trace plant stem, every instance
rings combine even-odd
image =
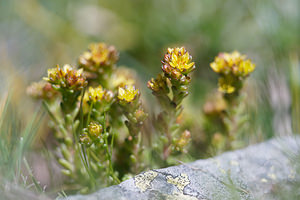
[[[92,185],[92,189],[94,189],[96,186],[96,182],[91,172],[90,171],[88,164],[88,162],[86,158],[86,152],[83,146],[84,145],[80,145],[77,141],[77,147],[79,150],[79,154],[82,161],[87,172],[90,177]]]
[[[90,106],[87,120],[86,125],[87,127],[90,122],[91,113],[93,108],[94,103],[92,102]]]
[[[108,133],[106,131],[106,113],[104,112],[104,121],[103,128],[104,126],[103,130],[105,131],[104,136],[105,148],[107,153],[108,159],[109,175],[111,175],[115,183],[120,183],[120,181],[116,175],[115,175],[112,163],[112,152],[110,152],[108,142],[108,136],[107,138]],[[113,144],[113,141],[112,142]]]

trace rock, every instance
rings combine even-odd
[[[137,175],[133,178],[123,182],[121,184],[102,189],[90,195],[81,195],[71,196],[66,199],[71,200],[106,200],[110,199],[123,200],[162,199],[171,200],[193,200],[204,199],[208,200],[215,199],[225,200],[240,199],[277,199],[274,195],[274,188],[279,185],[283,187],[289,188],[288,183],[295,181],[297,177],[295,166],[291,161],[290,155],[299,155],[300,149],[300,137],[286,137],[275,139],[240,150],[225,153],[216,157],[204,160],[200,160],[187,164],[160,169],[150,170]]]

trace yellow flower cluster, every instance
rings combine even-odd
[[[235,51],[231,53],[220,53],[210,65],[213,70],[218,73],[222,74],[226,74],[231,73],[236,76],[239,76],[244,77],[250,74],[255,68],[255,64],[253,64],[248,58],[246,61],[246,55],[241,55],[239,52]]]
[[[186,75],[195,69],[195,64],[192,60],[192,56],[188,53],[184,47],[180,47],[182,48],[168,48],[167,53],[167,55],[166,53],[162,62],[162,69],[167,75],[173,77],[171,78],[179,79],[183,76],[181,75]]]
[[[102,87],[103,86],[99,86],[95,88],[91,87],[89,87],[88,91],[85,93],[84,97],[84,101],[89,102],[87,101],[93,102],[97,102],[101,101],[105,92]]]
[[[236,51],[235,51],[231,53],[220,53],[210,65],[211,68],[217,73],[221,75],[219,79],[219,90],[225,93],[231,93],[235,92],[238,87],[241,86],[243,79],[247,77],[250,73],[254,71],[256,65],[252,63],[250,59],[246,59],[246,55],[243,55]]]
[[[103,71],[102,67],[110,67],[115,64],[118,60],[119,59],[119,55],[117,51],[114,46],[109,46],[104,43],[94,43],[89,46],[89,47],[88,51],[84,52],[79,58],[79,65],[85,69],[86,71],[98,73],[102,73]]]
[[[139,93],[138,89],[137,89],[132,85],[127,85],[123,87],[119,87],[118,92],[118,99],[122,102],[126,103],[130,103],[132,102],[138,97]]]
[[[52,84],[53,87],[58,89],[59,88],[73,90],[80,90],[87,85],[87,81],[83,75],[83,69],[78,70],[69,65],[64,65],[61,69],[58,64],[57,67],[48,70],[48,77],[44,77],[44,81],[45,80]]]
[[[192,58],[189,54],[184,47],[180,47],[182,48],[168,48],[167,53],[164,60],[169,63],[169,65],[173,67],[174,68],[178,69],[183,73],[189,72],[189,71],[195,67],[194,62],[192,62]]]
[[[104,101],[109,102],[113,97],[113,93],[111,91],[103,89],[101,85],[100,84],[97,88],[89,87],[87,92],[85,94],[83,100],[84,103],[99,103],[104,100]]]
[[[126,85],[134,85],[136,81],[134,80],[136,79],[135,76],[136,76],[135,71],[132,70],[124,67],[118,67],[112,75],[111,82],[113,88],[124,87]]]
[[[167,93],[169,92],[169,89],[166,82],[166,78],[160,74],[159,74],[156,79],[152,78],[149,82],[148,80],[147,87],[150,88],[153,92],[160,93],[158,92]]]
[[[175,140],[175,144],[174,145],[176,150],[178,151],[182,151],[184,150],[184,146],[185,148],[189,143],[191,139],[191,133],[187,130],[185,130],[181,135],[179,139]]]
[[[235,92],[236,91],[236,87],[235,84],[240,82],[240,80],[230,75],[225,76],[221,77],[220,77],[218,81],[219,89],[219,91],[230,94],[231,93]]]
[[[103,129],[102,125],[96,122],[90,122],[88,126],[88,128],[84,128],[82,133],[79,137],[79,140],[81,144],[84,144],[88,146],[92,145],[95,142],[101,140],[103,131]]]
[[[101,133],[103,132],[103,128],[102,125],[96,122],[90,122],[89,126],[88,124],[88,129],[89,135],[93,138],[99,138]]]
[[[158,75],[156,79],[152,78],[147,84],[147,87],[152,90],[152,94],[156,96],[163,105],[170,105],[170,102],[175,105],[179,105],[182,101],[188,94],[188,86],[191,80],[189,73],[195,69],[195,64],[192,60],[192,56],[186,50],[184,47],[168,48],[166,53],[162,61],[162,69],[163,73]],[[172,95],[170,96],[172,89]]]

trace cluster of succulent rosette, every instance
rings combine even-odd
[[[121,154],[129,165],[133,165],[131,159],[136,153],[135,147],[137,143],[137,139],[131,140],[130,146],[128,140],[123,138],[136,138],[140,133],[140,129],[147,116],[143,109],[138,90],[134,88],[135,79],[130,70],[126,68],[116,68],[116,62],[118,61],[119,55],[114,46],[110,46],[103,43],[96,43],[90,45],[87,51],[82,54],[78,60],[78,68],[70,65],[58,66],[48,70],[48,76],[44,78],[42,82],[34,83],[28,88],[28,93],[35,98],[43,100],[43,104],[48,112],[51,119],[49,124],[53,131],[58,143],[56,156],[58,161],[62,167],[62,173],[68,176],[66,186],[78,187],[82,193],[89,192],[97,188],[102,185],[110,185],[119,182],[123,175],[119,173],[117,157]],[[124,146],[129,146],[128,153],[124,154],[120,149]],[[122,124],[126,124],[128,131],[124,130]],[[138,173],[128,168],[127,172]],[[128,119],[124,122],[124,118]]]
[[[158,74],[157,78],[152,78],[147,85],[160,104],[161,112],[149,118],[142,103],[140,90],[136,86],[136,77],[130,69],[117,66],[119,54],[114,47],[103,43],[96,43],[90,45],[87,51],[79,56],[77,67],[68,65],[58,66],[48,70],[48,76],[40,82],[32,84],[28,89],[28,93],[36,99],[41,99],[50,119],[49,125],[55,135],[57,147],[55,156],[62,169],[62,173],[69,177],[66,181],[66,189],[71,188],[84,193],[90,192],[104,185],[116,184],[125,179],[148,168],[171,165],[176,156],[185,154],[191,140],[191,132],[180,127],[180,118],[183,110],[182,101],[188,94],[188,90],[191,80],[191,72],[195,70],[195,65],[190,54],[184,47],[176,48],[168,48],[162,62],[162,73]],[[211,65],[212,69],[220,75],[219,84],[221,91],[229,94],[239,92],[243,81],[254,70],[255,65],[237,52],[231,54],[225,53],[220,54]],[[206,114],[217,109],[214,105],[206,108]],[[156,134],[148,134],[154,130]],[[143,125],[148,125],[148,131]],[[227,109],[222,107],[222,111]]]
[[[78,60],[78,66],[84,69],[85,73],[86,76],[88,80],[93,80],[97,82],[101,82],[102,86],[107,88],[111,88],[111,84],[112,80],[111,77],[114,72],[115,74],[116,62],[117,62],[119,58],[119,54],[115,47],[111,45],[108,45],[104,43],[94,43],[89,46],[89,47],[87,51],[86,51],[81,55],[80,56]]]
[[[190,132],[186,130],[180,134],[179,124],[176,121],[182,111],[181,101],[188,95],[188,86],[191,79],[189,75],[195,68],[195,65],[190,54],[186,50],[184,47],[179,48],[169,48],[162,61],[162,69],[163,73],[158,75],[156,79],[152,79],[148,82],[148,86],[152,91],[153,95],[155,95],[163,111],[159,113],[154,121],[154,126],[159,133],[162,145],[156,145],[161,155],[156,160],[165,164],[168,165],[168,159],[171,155],[179,152],[183,152],[191,137]]]

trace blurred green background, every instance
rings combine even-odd
[[[217,88],[217,75],[210,69],[209,64],[219,52],[237,50],[249,56],[257,66],[255,72],[248,81],[247,89],[248,95],[247,102],[251,107],[248,114],[252,124],[249,128],[249,133],[254,133],[254,141],[269,138],[276,134],[286,134],[299,131],[300,108],[299,103],[300,98],[299,93],[300,83],[299,79],[300,27],[299,0],[227,0],[223,1],[201,0],[89,0],[82,1],[76,0],[0,0],[0,67],[1,95],[15,86],[18,99],[25,99],[25,88],[32,81],[36,81],[46,74],[47,68],[66,63],[75,64],[77,58],[87,47],[89,43],[103,41],[116,46],[120,51],[120,65],[125,65],[136,70],[141,80],[144,96],[150,95],[150,91],[146,89],[146,81],[160,71],[160,61],[167,47],[179,46],[184,45],[190,52],[196,62],[197,69],[194,73],[191,94],[186,102],[186,112],[193,117],[197,117],[201,115],[203,103],[208,95]],[[156,101],[151,96],[150,103]]]

